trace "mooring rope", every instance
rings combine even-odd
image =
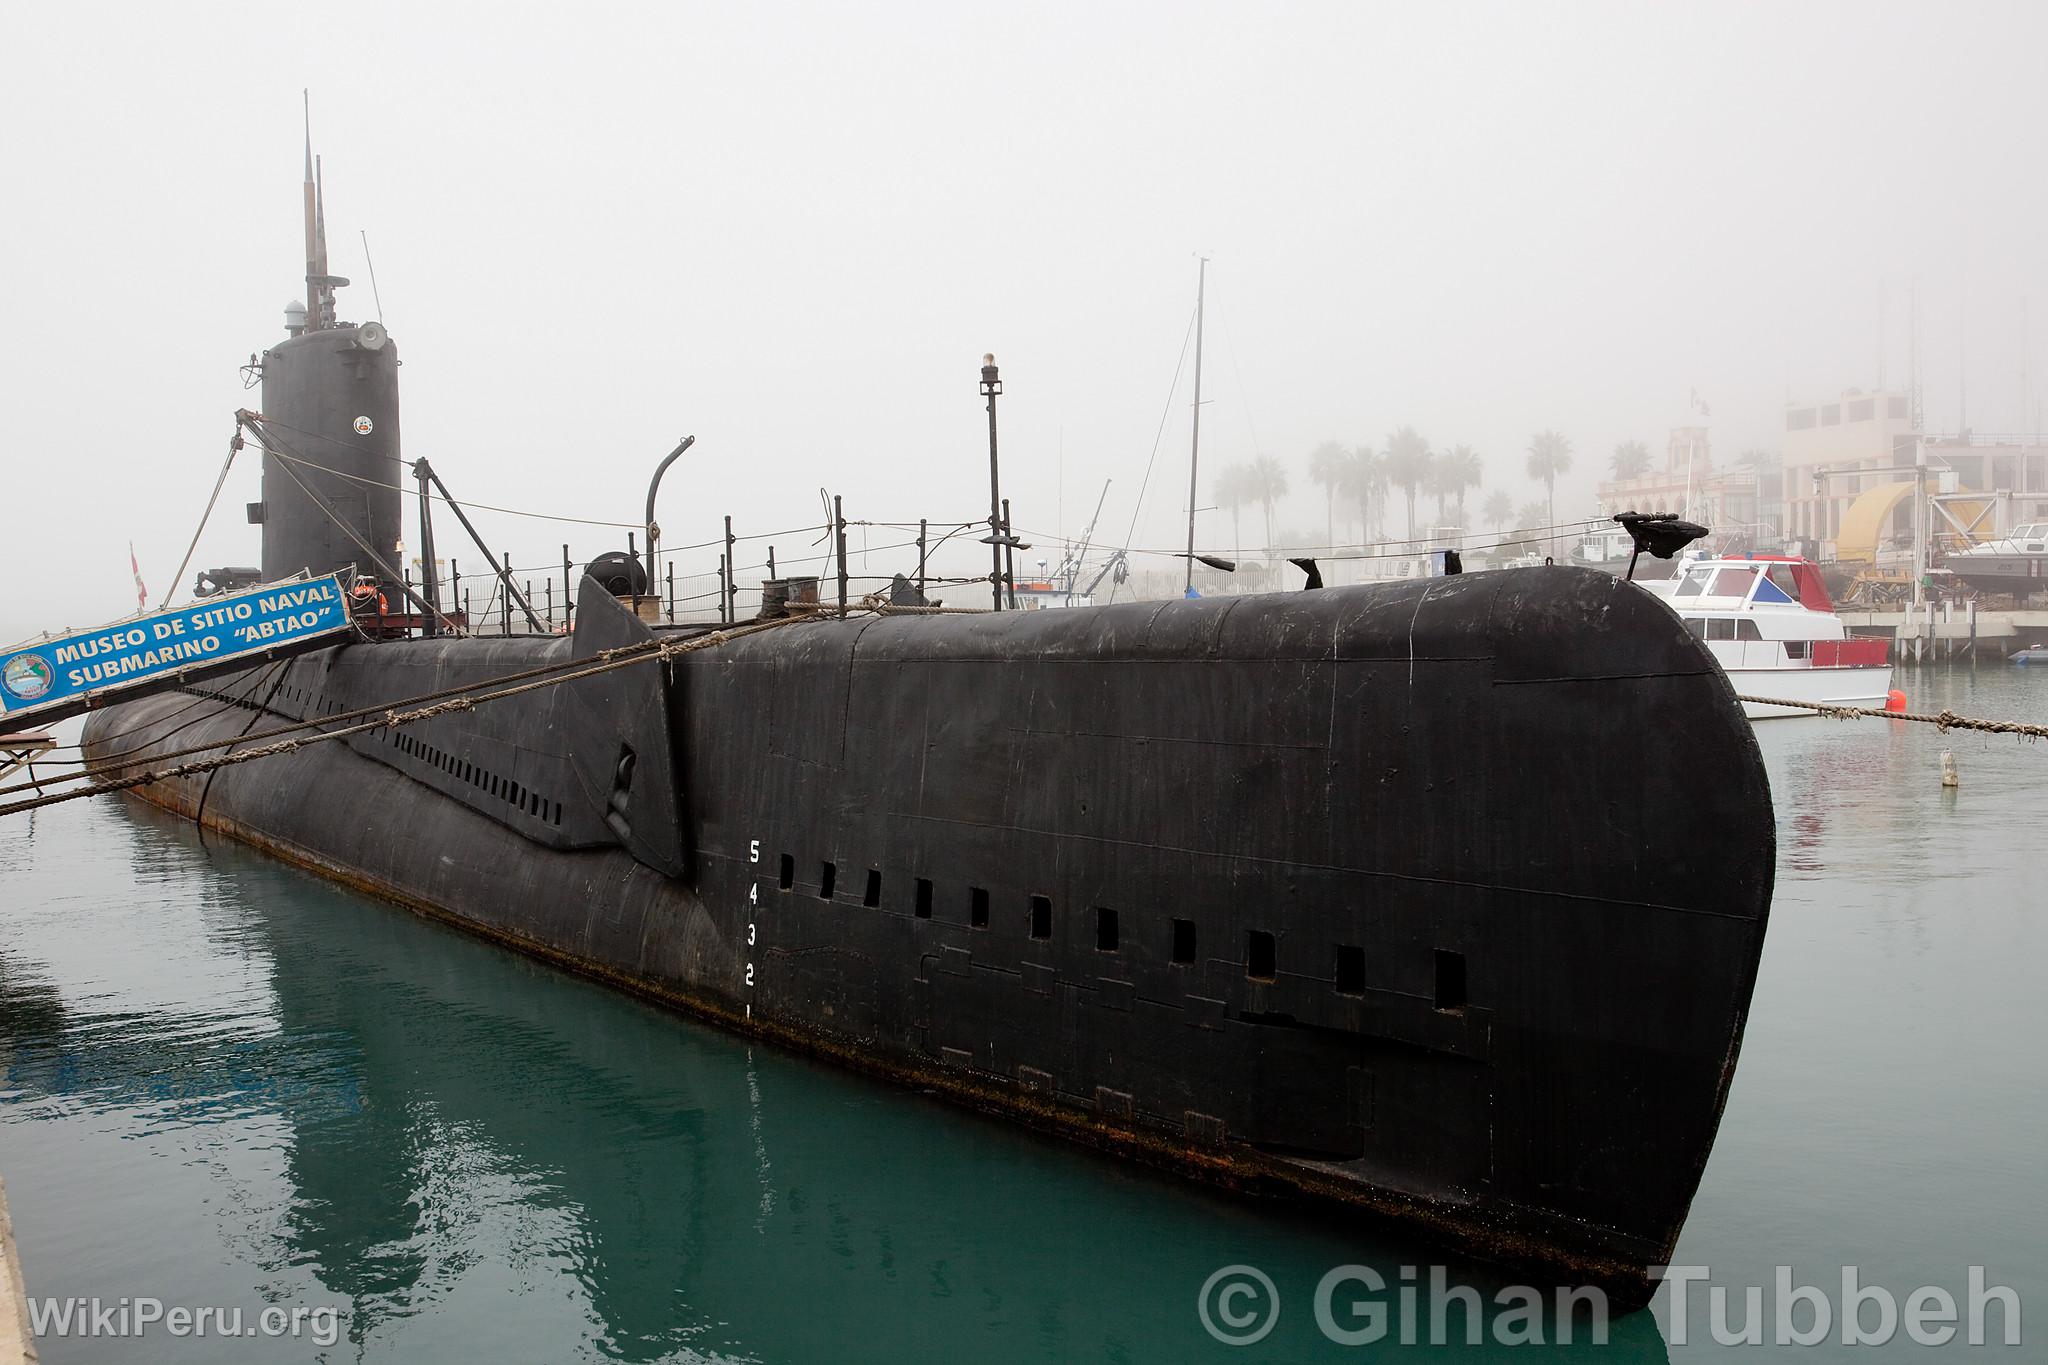
[[[243,736],[241,740],[265,741],[326,725],[344,724],[387,713],[394,707],[414,706],[469,694],[479,690],[581,669],[593,662],[635,662],[642,658],[673,656],[660,651],[677,649],[675,644],[651,640],[599,651],[580,659],[569,659],[387,703],[305,719]],[[40,793],[59,783],[99,780],[107,774],[222,748],[235,741],[220,740],[129,758],[145,751],[147,744],[114,751],[113,759],[51,776],[0,787],[0,797],[31,790]],[[883,614],[987,613],[990,609],[892,606],[873,595],[847,607],[847,612],[865,611]],[[838,613],[838,607],[819,604],[789,604],[793,610],[806,613],[719,631],[721,639],[737,638],[761,628]],[[237,697],[205,692],[167,720],[212,700],[226,707],[252,705],[247,696]],[[119,740],[149,727],[137,725],[110,737]],[[0,814],[10,813],[15,807],[0,807]],[[80,744],[58,747],[83,749]],[[216,711],[196,719],[208,719]],[[588,676],[582,671],[569,676]]]
[[[2048,725],[1967,717],[1946,709],[1937,714],[1914,713],[1881,709],[1739,695],[1738,700],[1749,704],[1774,706],[1811,711],[1820,717],[1844,720],[1860,718],[1880,718],[1932,724],[1944,732],[1954,729],[2013,735],[2032,738],[2048,738]]]
[[[993,614],[993,608],[969,607],[948,607],[940,605],[899,605],[880,600],[873,594],[847,607],[848,612],[863,611],[889,615]],[[784,605],[793,613],[837,614],[839,609],[835,604],[792,602]],[[962,581],[976,583],[985,582],[987,578],[977,578]]]
[[[720,630],[684,641],[656,641],[604,651],[574,662],[574,671],[481,691],[523,674],[450,690],[463,693],[419,707],[417,702],[446,694],[432,694],[343,714],[370,717],[360,723],[290,738],[221,756],[152,769],[119,778],[105,778],[103,773],[137,765],[133,761],[66,775],[67,780],[91,779],[91,786],[0,805],[0,817],[64,802],[127,790],[169,778],[200,775],[247,761],[288,753],[315,744],[387,728],[395,728],[652,660],[664,661],[812,617],[789,617]],[[336,716],[275,729],[256,736],[243,735],[158,756],[150,761],[226,746],[342,719]]]
[[[329,724],[344,723],[383,713],[395,705],[413,705],[466,694],[482,688],[554,674],[598,660],[610,660],[657,648],[660,642],[650,641],[596,652],[581,659],[560,660],[546,665],[378,705],[304,719],[242,737],[246,740],[262,741]],[[156,753],[126,761],[108,761],[34,782],[0,787],[0,796],[27,790],[40,790],[58,782],[94,779],[106,773],[228,746],[231,741],[219,740]],[[191,704],[151,724],[159,724],[208,701],[221,702],[223,709],[252,705],[253,687],[248,695],[230,696],[211,692],[203,693]],[[149,746],[142,744],[114,751],[112,759],[125,759],[130,755],[143,753]],[[124,739],[150,727],[147,723],[113,733],[108,739]],[[195,719],[210,719],[217,711]],[[83,744],[63,747],[83,749]],[[176,730],[157,737],[160,741]]]
[[[789,616],[726,628],[683,641],[650,641],[598,651],[584,659],[566,661],[421,696],[175,750],[151,757],[99,766],[42,782],[0,788],[0,793],[42,788],[52,781],[91,781],[89,786],[0,805],[0,817],[75,800],[128,790],[166,779],[196,775],[380,729],[397,728],[652,660],[665,661],[771,629],[820,617],[811,613],[830,609],[818,604],[789,604],[799,610]],[[1961,716],[1946,708],[1936,715],[1737,694],[1743,703],[1803,710],[1831,719],[1879,718],[1931,724],[1941,731],[1964,730],[2048,739],[2048,725]],[[156,762],[347,720],[358,720],[341,728],[285,738],[255,748],[114,778],[105,775],[147,761]],[[851,609],[887,614],[979,614],[989,609],[898,606],[870,599]]]

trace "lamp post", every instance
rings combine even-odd
[[[989,458],[991,485],[990,536],[986,539],[992,548],[992,602],[994,610],[1001,610],[1003,605],[1003,550],[1007,537],[1002,515],[999,472],[996,398],[1003,390],[993,353],[984,355],[979,392],[986,397],[989,429]]]

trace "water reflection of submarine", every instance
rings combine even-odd
[[[934,1103],[887,1094],[828,1068],[686,1026],[653,1009],[336,892],[334,903],[267,930],[286,1035],[345,1038],[365,1099],[359,1115],[324,1111],[295,1127],[290,1173],[304,1211],[289,1231],[294,1251],[359,1302],[436,1290],[437,1232],[468,1220],[442,1201],[479,1197],[450,1183],[449,1171],[488,1170],[515,1178],[523,1201],[569,1220],[537,1249],[568,1264],[614,1352],[633,1360],[731,1335],[744,1353],[796,1358],[843,1343],[846,1318],[772,1310],[804,1285],[903,1309],[861,1315],[877,1357],[928,1357],[933,1339],[914,1314],[969,1312],[961,1330],[985,1325],[974,1298],[1018,1299],[1019,1267],[1050,1255],[1041,1310],[1073,1349],[1093,1353],[1113,1339],[1181,1341],[1189,1330],[1186,1294],[1148,1289],[1133,1304],[1060,1286],[1131,1284],[1133,1267],[1114,1239],[1074,1238],[1075,1199],[1087,1202],[1085,1221],[1160,1220],[1154,1181]],[[1653,1317],[1636,1313],[1613,1323],[1614,1349],[1627,1359],[1664,1359]],[[1361,1255],[1386,1269],[1420,1252],[1331,1237],[1332,1264]],[[1178,1285],[1175,1266],[1160,1264],[1156,1283]],[[1191,1244],[1176,1255],[1215,1255]]]

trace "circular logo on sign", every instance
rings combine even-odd
[[[354,420],[353,427],[357,434],[367,436],[373,432],[373,422],[366,414],[358,417]]]
[[[48,693],[54,681],[54,673],[48,661],[38,654],[24,653],[11,658],[0,675],[0,683],[12,697],[24,701],[32,701]]]

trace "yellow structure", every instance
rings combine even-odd
[[[1912,533],[1912,480],[1875,485],[1858,495],[1841,518],[1835,542],[1836,562],[1876,563],[1880,550],[1907,547]],[[1941,500],[1941,510],[1930,515],[1929,535],[1936,544],[1954,548],[1967,538],[1960,528],[1977,526],[1993,500],[1987,498],[1981,501]],[[1939,475],[1926,479],[1926,492],[1931,495],[1939,492]],[[1979,539],[1988,534],[1988,529],[1975,532]]]
[[[1837,561],[1874,563],[1879,549],[1894,536],[1894,514],[1903,506],[1909,519],[1911,514],[1910,497],[1914,484],[1910,480],[1877,485],[1859,494],[1841,517],[1839,531],[1835,539],[1835,557]],[[1910,520],[1906,529],[1910,535]]]

